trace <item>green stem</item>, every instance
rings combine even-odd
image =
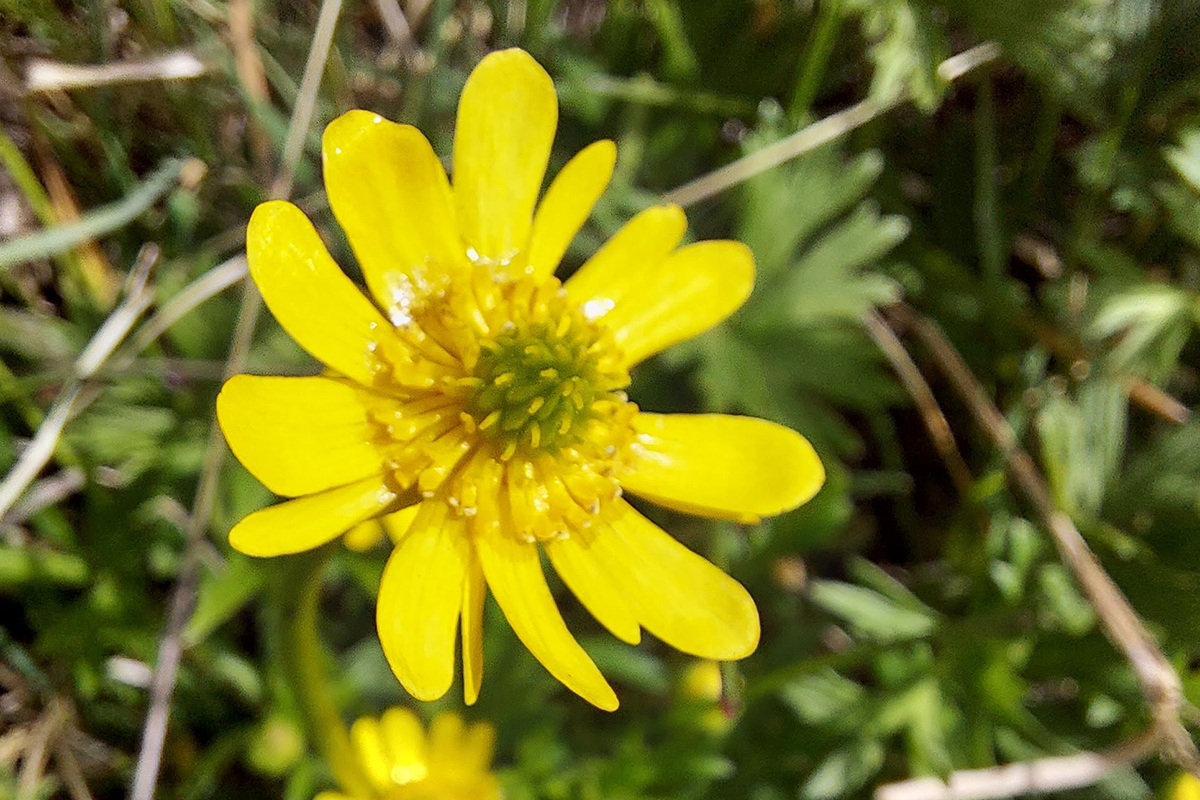
[[[313,743],[329,765],[336,779],[346,792],[357,797],[371,797],[374,792],[354,753],[349,734],[330,689],[325,666],[326,656],[317,628],[322,574],[336,544],[331,544],[314,552],[295,557],[292,569],[282,576],[286,586],[299,587],[298,604],[287,627],[282,655],[285,669]]]
[[[819,6],[815,23],[807,45],[804,57],[799,70],[791,102],[788,109],[790,119],[797,125],[806,117],[819,90],[836,40],[836,35],[843,17],[840,0],[822,0]]]
[[[1047,92],[1043,97],[1035,125],[1035,134],[1025,172],[1023,189],[1018,212],[1022,220],[1028,219],[1036,203],[1043,199],[1045,195],[1043,183],[1053,157],[1056,140],[1064,109],[1063,102]]]
[[[977,241],[985,284],[995,291],[1003,278],[1007,256],[1007,244],[1004,239],[1000,195],[997,176],[998,162],[996,121],[993,94],[990,80],[984,80],[981,84],[976,106],[976,185],[974,209]]]

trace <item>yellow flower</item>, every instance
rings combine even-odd
[[[723,685],[720,664],[710,660],[700,660],[692,663],[683,670],[677,688],[682,699],[693,709],[695,726],[712,734],[722,735],[730,729],[733,722],[722,705]]]
[[[679,247],[687,222],[678,206],[653,207],[634,217],[563,286],[552,273],[612,175],[616,146],[605,140],[585,148],[564,167],[536,205],[556,128],[557,102],[551,78],[526,52],[510,50],[488,55],[470,76],[460,100],[453,157],[454,188],[421,132],[357,110],[328,126],[323,139],[325,181],[332,210],[351,242],[374,303],[342,273],[301,211],[287,202],[266,202],[253,213],[246,240],[251,274],[281,327],[339,377],[233,377],[217,400],[217,416],[233,452],[269,489],[294,499],[249,515],[229,532],[232,546],[251,555],[270,556],[313,549],[368,519],[402,510],[406,529],[385,566],[377,607],[378,631],[386,657],[402,684],[419,700],[439,699],[453,682],[455,642],[461,627],[465,699],[474,702],[481,684],[483,595],[488,587],[520,639],[557,679],[600,708],[616,709],[617,696],[565,626],[543,575],[539,549],[586,608],[618,638],[637,644],[641,627],[683,652],[718,660],[740,659],[755,650],[760,632],[756,607],[744,588],[635,511],[622,497],[624,490],[678,511],[746,522],[807,502],[824,481],[823,469],[809,442],[786,428],[758,419],[717,415],[661,415],[639,412],[624,394],[633,365],[720,322],[746,299],[754,282],[752,256],[739,242],[710,241]]]
[[[1168,794],[1168,800],[1200,800],[1200,779],[1189,773],[1180,773],[1174,782]]]
[[[720,665],[716,662],[709,660],[701,660],[690,664],[682,673],[679,689],[684,696],[690,699],[717,703],[721,698],[723,689]]]
[[[417,717],[407,709],[396,707],[388,710],[379,718],[360,718],[351,728],[350,735],[356,758],[375,793],[363,796],[334,792],[323,792],[314,800],[500,800],[501,794],[495,777],[489,772],[494,741],[494,731],[490,725],[477,723],[468,726],[454,713],[443,713],[434,718],[426,735]]]

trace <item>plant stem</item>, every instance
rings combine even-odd
[[[322,574],[334,548],[340,545],[334,543],[313,552],[294,557],[286,573],[281,576],[281,594],[292,595],[298,586],[298,604],[288,625],[281,652],[283,663],[312,742],[329,765],[336,779],[346,792],[357,797],[370,797],[374,793],[354,753],[348,732],[331,692],[325,667],[326,657],[317,628]]]

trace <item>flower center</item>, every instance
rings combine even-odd
[[[524,542],[552,540],[586,530],[599,518],[605,504],[621,494],[618,478],[634,438],[632,421],[638,410],[622,391],[630,382],[618,347],[602,324],[588,319],[554,278],[497,276],[488,265],[454,275],[446,286],[403,309],[393,346],[385,339],[376,354],[380,364],[380,398],[370,401],[386,461],[399,487],[412,487],[425,498],[444,497],[447,507],[467,521],[472,535],[501,528]]]
[[[558,296],[548,299],[544,315],[507,324],[495,335],[479,342],[479,355],[471,373],[479,384],[464,406],[482,435],[497,444],[506,459],[519,451],[522,455],[555,454],[584,440],[606,405],[619,398],[613,396],[629,382],[626,373],[614,364],[610,348],[600,341],[595,328]]]

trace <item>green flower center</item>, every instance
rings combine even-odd
[[[465,406],[481,433],[499,444],[503,452],[555,453],[584,439],[591,421],[597,417],[597,402],[624,384],[606,367],[603,349],[597,342],[589,324],[568,314],[560,319],[524,323],[480,343],[480,354],[472,373],[480,384]]]

